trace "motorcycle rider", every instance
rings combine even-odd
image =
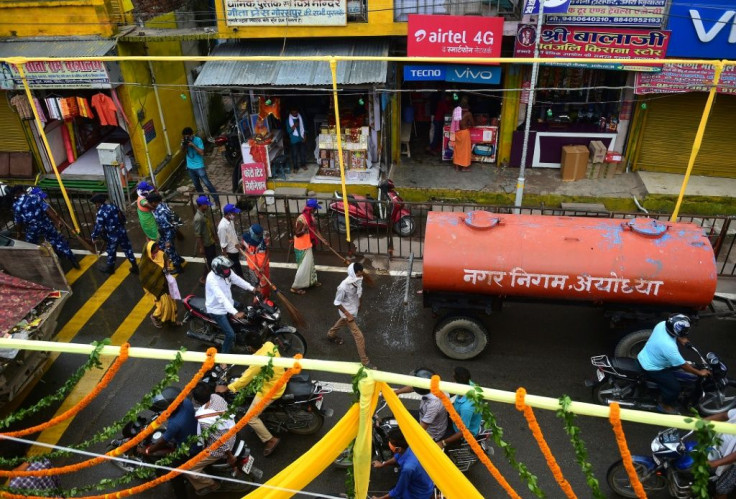
[[[233,284],[249,292],[254,292],[254,287],[232,271],[233,263],[228,257],[220,255],[212,260],[212,269],[207,276],[205,286],[205,301],[207,313],[214,319],[225,335],[224,341],[221,349],[221,353],[229,353],[232,349],[235,339],[235,333],[229,320],[228,313],[237,319],[243,318],[246,313],[237,311],[236,303],[233,299],[231,288]],[[223,369],[227,366],[221,365]]]
[[[736,435],[728,434],[719,434],[720,444],[714,449],[717,451],[710,454],[708,463],[718,477],[715,483],[715,494],[714,499],[727,499],[728,495],[736,489],[736,466],[732,466],[736,461]],[[710,416],[704,418],[711,421],[716,421],[727,422],[731,424],[736,424],[736,408],[731,410]]]
[[[678,414],[676,406],[681,387],[675,373],[681,369],[698,376],[708,376],[710,372],[704,369],[698,369],[687,363],[678,350],[678,346],[685,346],[689,344],[688,336],[691,324],[689,318],[683,314],[675,314],[655,326],[651,335],[644,347],[638,354],[637,359],[649,378],[658,385],[661,395],[661,401],[656,410],[661,412],[673,414]]]
[[[272,435],[260,418],[257,415],[250,420],[248,424],[254,431],[263,444],[265,444],[263,452],[264,457],[271,455],[279,443],[281,439]],[[250,366],[239,379],[226,386],[218,385],[215,390],[218,393],[224,393],[228,391],[235,393],[245,387],[260,373],[264,366]],[[265,380],[260,390],[255,396],[247,412],[256,407],[284,373],[285,368],[273,365],[272,369],[273,374],[269,379]],[[268,340],[259,349],[257,344],[248,344],[249,350],[254,351],[251,355],[262,356],[281,357],[278,347]],[[276,392],[269,403],[264,406],[263,411],[272,402],[280,398],[284,393],[286,386]]]
[[[421,399],[419,409],[419,420],[420,426],[426,430],[435,442],[441,441],[446,434],[448,429],[448,414],[440,399],[433,394],[428,389],[407,386],[394,390],[396,395],[413,392],[421,395]],[[422,378],[431,379],[435,372],[427,368],[421,367],[414,370],[410,375]]]
[[[464,425],[470,432],[474,436],[480,432],[481,426],[481,414],[477,412],[475,402],[466,396],[458,395],[454,397],[453,406],[460,416]],[[452,421],[448,428],[448,436],[438,442],[439,447],[444,448],[460,442],[463,437],[462,433]],[[469,370],[461,366],[455,366],[453,374],[454,382],[472,386],[476,385],[471,380],[471,376]]]
[[[428,499],[434,496],[434,484],[428,474],[422,467],[413,451],[408,445],[404,436],[399,428],[394,428],[388,433],[389,447],[395,456],[387,461],[373,461],[373,468],[381,468],[396,464],[400,467],[398,482],[387,494],[379,497],[374,495],[371,499]]]

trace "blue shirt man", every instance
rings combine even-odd
[[[189,436],[197,434],[197,421],[195,417],[195,413],[192,402],[187,397],[174,412],[168,420],[167,427],[162,438],[168,443],[174,446],[182,444]]]
[[[94,241],[104,234],[107,244],[107,263],[105,267],[98,269],[105,273],[110,274],[114,273],[117,248],[120,247],[131,264],[131,273],[138,273],[138,268],[131,244],[125,229],[125,217],[121,210],[113,204],[107,203],[107,195],[99,193],[91,197],[90,201],[94,203],[97,209],[96,220],[94,228],[90,238]]]
[[[202,182],[206,186],[209,192],[212,193],[216,204],[219,205],[219,197],[214,193],[218,192],[211,182],[207,175],[204,160],[204,144],[201,138],[195,135],[192,128],[187,127],[182,130],[182,140],[181,145],[186,157],[187,171],[197,192],[203,193]]]
[[[465,396],[457,395],[453,403],[453,406],[460,416],[464,425],[474,436],[479,434],[481,427],[481,414],[476,410],[476,406],[472,399]],[[472,386],[476,385],[470,379],[470,371],[461,366],[454,367],[453,377],[455,382]],[[463,437],[462,433],[458,427],[453,423],[452,425],[453,433],[446,438],[437,443],[442,449],[452,444],[460,443]]]
[[[389,448],[395,453],[393,458],[386,462],[373,461],[373,467],[378,468],[395,464],[399,465],[399,478],[396,484],[386,495],[379,497],[375,496],[371,499],[431,499],[434,494],[434,483],[419,462],[416,456],[407,443],[399,428],[394,428],[389,433]]]
[[[658,371],[673,367],[678,367],[685,364],[685,360],[680,353],[678,347],[676,339],[667,332],[664,320],[663,321],[654,327],[652,334],[642,350],[638,354],[637,358],[643,369],[650,371]]]

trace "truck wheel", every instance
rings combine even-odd
[[[652,333],[652,329],[643,329],[629,334],[623,337],[618,343],[615,348],[615,357],[623,357],[636,358],[638,354],[642,349]]]
[[[436,326],[434,331],[436,344],[442,353],[453,359],[460,360],[464,360],[471,359],[481,354],[487,345],[488,333],[486,329],[478,320],[468,317],[452,317],[442,321]]]

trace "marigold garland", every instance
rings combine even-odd
[[[475,454],[510,497],[518,499],[522,497],[518,495],[491,461],[490,459],[464,424],[460,416],[455,409],[450,400],[439,388],[440,377],[437,374],[431,377],[431,393],[440,399],[450,417],[457,427],[461,431],[464,438],[468,443]]]
[[[66,420],[75,416],[91,403],[94,398],[105,388],[115,376],[123,364],[127,361],[130,344],[126,343],[121,345],[119,355],[100,381],[91,392],[90,392],[79,402],[73,407],[61,414],[44,423],[22,430],[11,432],[0,433],[1,436],[20,437],[25,436],[39,432],[56,425]]]
[[[638,499],[646,499],[647,495],[640,481],[637,473],[633,465],[631,453],[628,448],[626,439],[622,427],[620,416],[620,407],[618,403],[614,402],[609,405],[609,420],[612,426],[626,472],[629,478],[633,489]]]
[[[564,477],[560,468],[545,439],[531,407],[525,403],[526,389],[519,387],[516,392],[516,397],[515,406],[518,411],[522,412],[535,439],[555,479],[566,496],[571,499],[577,497],[568,481]]]
[[[188,395],[195,386],[214,365],[215,357],[217,352],[215,348],[211,348],[206,351],[207,358],[199,370],[170,405],[160,416],[137,435],[122,445],[106,453],[109,456],[118,457],[126,452],[140,443],[157,429],[165,422]],[[28,471],[0,470],[0,476],[4,477],[37,476],[46,476],[72,473],[98,464],[108,460],[103,457],[96,457],[83,462],[56,468]]]

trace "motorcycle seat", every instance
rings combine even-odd
[[[644,375],[646,371],[642,368],[637,359],[626,357],[615,357],[611,359],[611,365],[615,370],[628,375]]]
[[[206,303],[204,298],[198,297],[193,297],[188,302],[192,308],[199,312],[203,314],[207,314],[206,309]]]
[[[312,394],[312,388],[311,377],[307,374],[300,374],[294,376],[290,379],[280,400],[286,401],[298,401],[307,400]]]

